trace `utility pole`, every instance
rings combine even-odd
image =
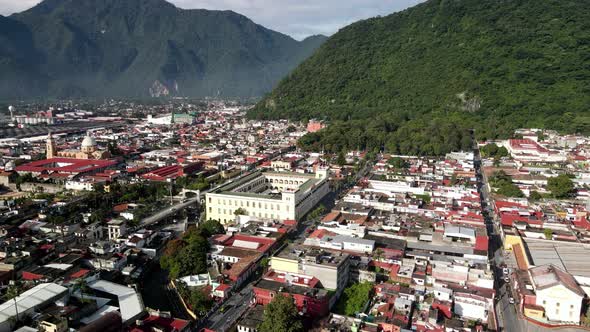
[[[169,177],[168,181],[170,184],[170,188],[169,186],[170,192],[170,206],[173,206],[173,186],[174,180],[170,178]]]

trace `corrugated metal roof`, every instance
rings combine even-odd
[[[63,295],[67,292],[67,288],[53,283],[44,283],[34,287],[31,289],[26,291],[16,298],[16,302],[19,314],[24,312],[51,300],[56,299]],[[11,318],[16,316],[15,304],[15,300],[9,300],[0,305],[0,323],[5,322]]]

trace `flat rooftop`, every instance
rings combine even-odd
[[[333,252],[328,250],[322,249],[309,248],[309,247],[291,244],[283,249],[279,253],[275,254],[275,257],[294,260],[305,260],[310,262],[313,257],[317,258],[316,263],[317,264],[336,267],[349,256],[349,254],[340,252]]]
[[[255,282],[254,287],[269,290],[276,292],[285,292],[291,294],[308,295],[312,295],[320,298],[325,296],[328,294],[326,290],[314,288],[305,287],[297,285],[290,285],[276,281],[264,279],[260,279],[256,284]]]

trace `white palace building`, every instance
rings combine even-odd
[[[223,224],[232,223],[235,219],[236,210],[241,209],[249,216],[272,220],[299,220],[323,198],[329,192],[328,169],[320,169],[316,174],[306,174],[287,172],[267,172],[257,171],[239,178],[216,189],[205,196],[207,218],[218,220]]]

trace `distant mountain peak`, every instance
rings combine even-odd
[[[10,19],[22,26],[21,36],[28,36],[29,43],[10,42],[10,52],[0,52],[0,69],[15,73],[14,77],[22,77],[12,91],[0,84],[0,97],[27,96],[75,97],[80,96],[139,97],[153,95],[155,81],[159,91],[167,91],[171,94],[195,97],[217,95],[237,97],[261,96],[267,92],[294,67],[313,52],[321,43],[299,42],[285,35],[262,27],[243,15],[230,11],[190,10],[179,9],[165,0],[46,0],[26,11],[12,15]],[[0,40],[16,41],[18,36],[5,25],[0,26]],[[16,58],[23,54],[35,54],[35,66],[28,66]],[[30,89],[31,77],[35,79],[37,90]]]

